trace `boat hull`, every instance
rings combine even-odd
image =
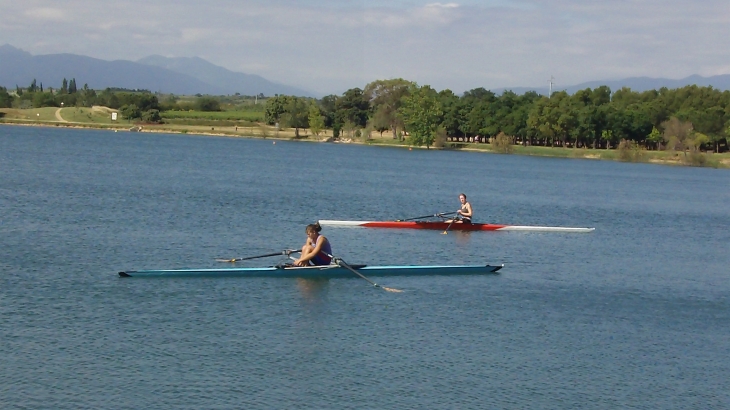
[[[334,265],[326,266],[298,267],[229,268],[209,269],[181,269],[159,270],[144,270],[119,272],[119,277],[268,277],[330,278],[344,278],[357,277],[354,273],[346,268]],[[473,275],[497,273],[503,266],[482,265],[426,266],[372,266],[350,265],[363,275],[368,276],[414,276],[437,275]]]
[[[326,220],[320,220],[319,225],[324,226],[357,227],[378,228],[413,229],[437,230],[464,231],[521,231],[544,232],[567,232],[584,233],[591,232],[596,228],[568,227],[527,226],[473,223],[472,224],[456,223],[451,224],[441,221],[348,221]]]

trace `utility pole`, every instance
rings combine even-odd
[[[549,82],[548,80],[549,86],[549,92],[548,97],[551,98],[553,82],[554,81],[554,77],[551,75]]]

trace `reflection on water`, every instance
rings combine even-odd
[[[325,278],[297,278],[296,281],[298,290],[305,301],[312,303],[320,303],[326,294],[329,287],[329,279]]]
[[[471,236],[472,232],[470,231],[455,231],[451,232],[453,233],[456,239],[456,244],[460,246],[466,245],[469,243]]]

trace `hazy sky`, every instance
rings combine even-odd
[[[348,88],[363,87],[372,80],[399,77],[441,90],[448,88],[458,93],[478,87],[493,88],[546,85],[552,75],[557,88],[593,80],[609,80],[635,76],[679,78],[694,74],[707,75],[730,74],[730,0],[540,0],[466,0],[439,3],[417,0],[381,0],[363,1],[335,0],[151,0],[116,0],[112,2],[93,0],[0,0],[0,45],[7,43],[34,54],[75,53],[107,60],[122,59],[135,60],[155,53],[174,58],[197,56],[234,71],[261,75],[267,79],[324,94],[340,94]]]

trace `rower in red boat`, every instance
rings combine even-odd
[[[321,227],[319,223],[307,225],[305,231],[307,235],[307,239],[302,249],[300,257],[294,261],[294,266],[308,266],[313,265],[318,266],[331,264],[331,255],[332,253],[331,246],[328,240],[325,236],[319,234]]]
[[[452,220],[448,220],[444,222],[448,223],[460,223],[471,224],[472,220],[473,212],[471,204],[467,200],[467,196],[463,193],[459,194],[459,199],[461,203],[461,207],[456,213],[456,217]]]

